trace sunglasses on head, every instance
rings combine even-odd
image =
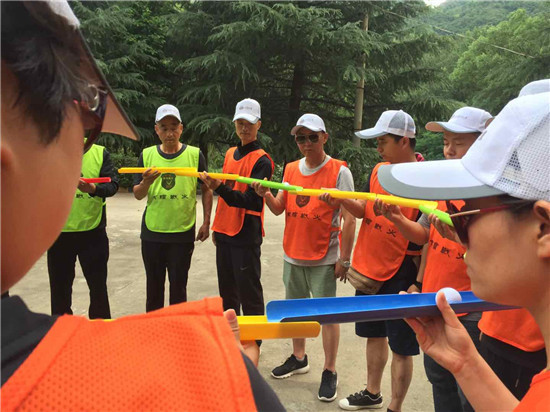
[[[317,143],[319,140],[319,135],[317,134],[311,134],[307,135],[297,135],[295,136],[295,140],[297,144],[303,144],[308,140],[312,143]]]
[[[485,208],[464,211],[460,210],[450,201],[446,201],[446,203],[450,216],[456,232],[461,242],[465,245],[469,244],[468,228],[474,216],[483,213],[489,213],[509,209],[520,209],[526,206],[534,204],[534,201],[526,200],[512,200],[496,206]]]
[[[81,97],[81,98],[75,101],[80,109],[81,120],[86,133],[86,140],[84,144],[84,153],[95,143],[101,131],[106,113],[108,92],[93,85],[88,85],[86,92]]]

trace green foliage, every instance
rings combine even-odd
[[[442,133],[435,133],[426,131],[419,134],[417,137],[416,151],[421,153],[424,156],[425,160],[440,160],[444,159],[443,150],[443,138]]]
[[[492,25],[496,25],[507,18],[510,13],[520,8],[524,9],[530,14],[535,14],[541,12],[544,8],[544,1],[490,1],[468,0],[448,0],[439,6],[434,8],[432,13],[420,17],[419,20],[426,23],[441,27],[452,32],[463,33],[485,26]]]
[[[133,167],[137,166],[138,158],[137,156],[125,154],[126,153],[118,153],[110,153],[111,159],[114,167],[117,171],[117,173],[119,180],[119,187],[130,188],[133,186],[133,174],[119,174],[117,169],[124,167]]]
[[[511,14],[507,20],[500,23],[496,26],[481,30],[477,38],[460,57],[451,78],[455,83],[455,88],[460,91],[461,100],[467,100],[473,105],[490,111],[495,114],[511,99],[517,96],[522,86],[531,81],[550,77],[550,5],[548,5],[545,12],[530,17],[523,9],[518,10]],[[504,51],[491,46],[492,43],[526,55],[520,55]]]

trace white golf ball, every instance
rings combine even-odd
[[[462,302],[462,298],[460,294],[457,290],[454,289],[449,287],[446,287],[439,290],[438,293],[443,293],[445,296],[448,303],[458,303]]]

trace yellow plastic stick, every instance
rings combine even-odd
[[[196,169],[191,167],[153,167],[152,170],[158,171],[161,173],[174,173],[177,171],[196,171]],[[125,167],[118,169],[118,172],[122,174],[127,173],[143,173],[150,168],[142,167]]]
[[[304,189],[300,191],[290,191],[291,194],[306,196],[320,196],[321,194],[328,193],[334,198],[347,199],[361,199],[371,201],[373,201],[378,198],[387,203],[405,207],[417,208],[421,205],[423,205],[433,209],[437,208],[438,203],[434,201],[415,199],[402,198],[396,196],[376,194],[377,193],[361,192],[341,191],[330,189]]]
[[[235,180],[241,177],[237,174],[216,173],[212,173],[208,172],[208,176],[212,178],[212,179],[227,180]],[[199,177],[199,173],[195,170],[179,170],[174,173],[178,176],[180,176]]]
[[[286,322],[282,323],[278,322],[268,322],[266,316],[238,316],[241,341],[268,339],[293,338],[302,338],[317,337],[320,332],[320,324],[317,322]]]

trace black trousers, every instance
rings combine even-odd
[[[84,232],[62,233],[47,253],[47,261],[50,285],[51,305],[52,315],[72,314],[72,286],[74,281],[76,258],[78,257],[84,276],[89,288],[90,303],[88,312],[91,319],[98,318],[107,319],[111,318],[107,287],[107,264],[109,257],[109,243],[105,228]]]
[[[263,289],[260,281],[261,275],[261,266],[260,259],[261,251],[260,246],[235,246],[228,243],[222,243],[218,242],[216,248],[216,258],[219,292],[223,300],[224,311],[233,308],[239,316],[241,312],[241,307],[244,315],[263,315],[265,312],[264,306]]]
[[[170,305],[188,301],[186,289],[188,280],[188,274],[194,249],[194,243],[165,243],[142,240],[142,255],[146,273],[147,283],[146,290],[147,294],[146,301],[146,311],[149,312],[164,307],[164,293],[166,273],[168,270],[168,276],[170,284],[169,288],[170,292],[169,301]]]

